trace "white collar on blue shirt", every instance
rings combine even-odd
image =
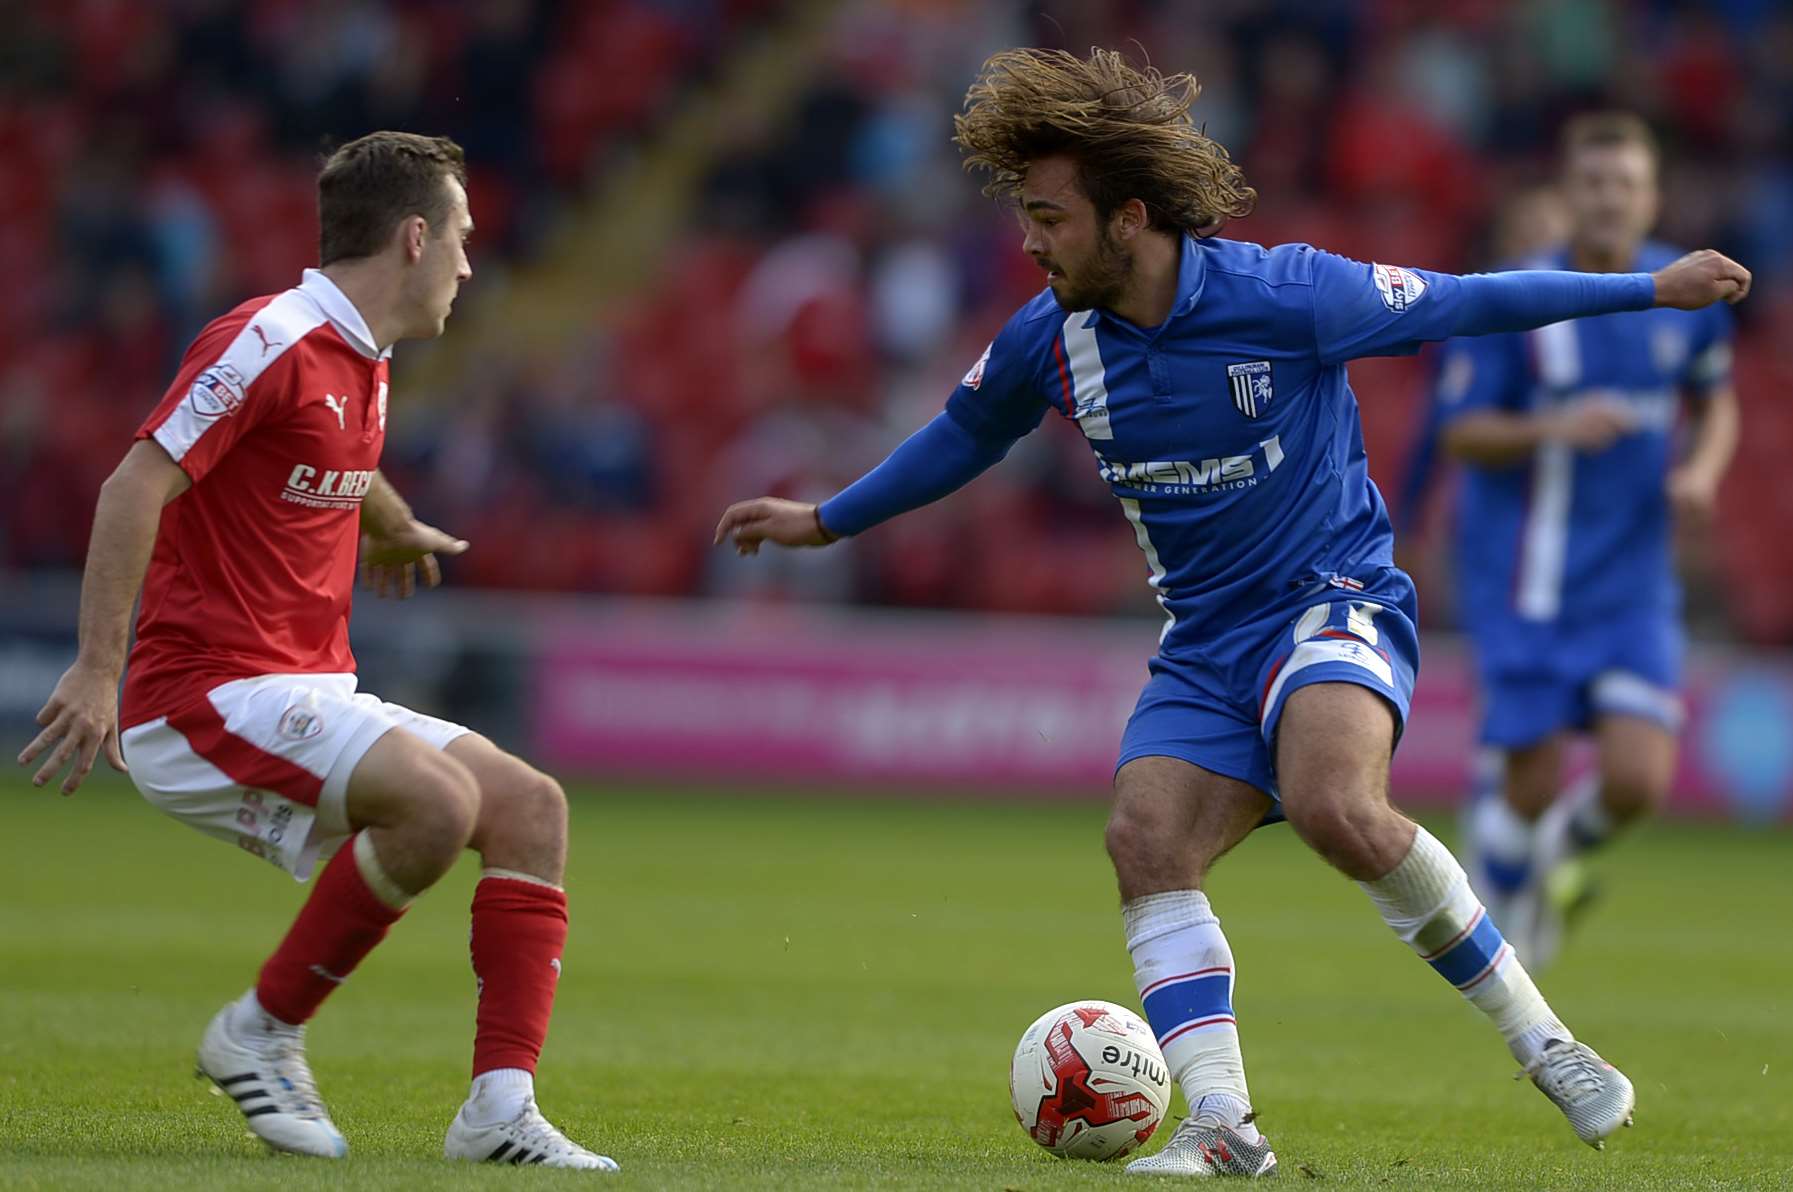
[[[374,359],[385,359],[391,355],[391,347],[381,350],[375,347],[372,333],[361,313],[337,285],[319,269],[307,268],[303,273],[299,290],[314,302],[348,343],[365,356]]]

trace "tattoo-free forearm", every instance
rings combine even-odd
[[[1740,412],[1735,390],[1726,386],[1714,391],[1696,405],[1689,449],[1683,466],[1696,469],[1716,481],[1722,478],[1736,452],[1740,431]]]
[[[122,672],[126,656],[132,608],[144,578],[156,538],[165,495],[140,476],[122,468],[102,485],[84,570],[79,613],[79,661],[114,675]]]
[[[1450,455],[1472,465],[1484,467],[1504,467],[1526,461],[1550,435],[1549,422],[1543,416],[1492,410],[1484,410],[1463,415],[1448,425],[1442,435],[1443,446]]]
[[[410,524],[414,517],[412,509],[381,472],[376,472],[369,490],[363,500],[361,511],[361,522],[363,530],[378,536],[390,534]]]

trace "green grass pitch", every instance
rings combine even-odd
[[[1022,1027],[1048,1006],[1086,996],[1135,1003],[1095,806],[980,805],[578,791],[574,805],[572,942],[538,1091],[546,1111],[573,1135],[622,1162],[615,1188],[913,1188],[1042,1189],[1122,1185],[1120,1167],[1055,1161],[1023,1138],[1006,1105],[1006,1062]],[[1587,1149],[1514,1069],[1488,1026],[1384,929],[1361,894],[1306,853],[1285,827],[1261,831],[1221,865],[1211,889],[1241,966],[1236,1002],[1256,1101],[1288,1182],[1322,1188],[1793,1188],[1793,841],[1786,832],[1668,824],[1651,827],[1601,861],[1608,895],[1543,987],[1570,1024],[1631,1073],[1640,1091],[1637,1124],[1601,1155]],[[353,1156],[344,1164],[267,1157],[229,1105],[191,1077],[191,1052],[209,1015],[246,986],[304,892],[269,866],[163,819],[115,781],[66,801],[13,780],[0,789],[6,862],[0,897],[0,1188],[569,1187],[581,1174],[449,1166],[439,1159],[442,1130],[464,1092],[474,991],[465,953],[471,860],[423,900],[313,1024],[310,1055]]]

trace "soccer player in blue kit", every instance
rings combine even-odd
[[[1167,617],[1148,682],[1123,735],[1106,843],[1120,883],[1125,934],[1145,1012],[1192,1110],[1166,1145],[1130,1174],[1269,1175],[1277,1159],[1254,1123],[1232,1004],[1234,958],[1201,886],[1212,863],[1260,824],[1284,818],[1310,847],[1364,889],[1389,926],[1494,1022],[1521,1065],[1584,1141],[1596,1145],[1632,1118],[1633,1086],[1560,1023],[1473,893],[1450,851],[1387,803],[1390,754],[1405,722],[1417,660],[1413,585],[1393,564],[1390,521],[1367,472],[1358,414],[1343,366],[1354,357],[1415,352],[1421,342],[1663,305],[1694,309],[1747,292],[1749,273],[1716,253],[1697,253],[1656,272],[1592,275],[1557,271],[1462,277],[1352,261],[1299,244],[1267,249],[1212,237],[1225,218],[1247,213],[1255,196],[1225,152],[1190,121],[1195,79],[1136,68],[1111,50],[1087,57],[1023,48],[986,61],[955,125],[968,166],[989,172],[988,193],[1017,203],[1027,252],[1045,271],[1047,288],[1010,318],[938,415],[874,470],[820,506],[766,497],[726,510],[715,537],[750,555],[762,544],[819,547],[947,495],[999,460],[1051,410],[1078,424],[1132,527]]]
[[[1736,447],[1739,418],[1730,379],[1731,319],[1725,306],[1695,310],[1630,311],[1451,343],[1442,357],[1436,396],[1443,448],[1469,465],[1459,499],[1456,552],[1461,620],[1474,645],[1482,695],[1485,790],[1467,815],[1472,883],[1525,962],[1535,969],[1554,957],[1573,883],[1552,882],[1574,859],[1662,801],[1672,780],[1680,718],[1680,595],[1671,560],[1671,517],[1697,529],[1710,519],[1719,483]],[[1532,268],[1605,272],[1663,268],[1678,254],[1645,238],[1657,216],[1657,148],[1646,124],[1626,112],[1592,112],[1571,120],[1564,130],[1562,192],[1572,217],[1568,244],[1535,258]],[[1560,799],[1565,736],[1589,732],[1597,749],[1598,771]],[[1677,452],[1676,419],[1683,395],[1691,399],[1685,450]]]

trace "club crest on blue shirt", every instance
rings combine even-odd
[[[1247,419],[1257,419],[1266,412],[1273,398],[1273,382],[1271,366],[1267,360],[1229,364],[1227,371],[1234,405]]]

